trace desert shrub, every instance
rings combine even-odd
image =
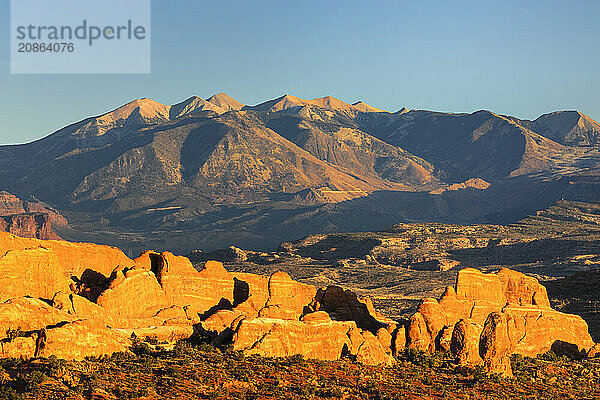
[[[524,357],[519,354],[513,354],[510,358],[511,366],[515,379],[523,380],[527,378],[529,374],[528,368],[531,364],[532,359],[528,357]]]
[[[26,333],[20,327],[16,328],[8,328],[6,331],[6,337],[8,340],[10,342],[14,340],[19,337],[25,337]]]
[[[48,361],[44,372],[46,375],[54,377],[61,374],[65,371],[67,364],[66,360],[57,358],[55,355],[51,355],[48,359]]]
[[[134,355],[128,352],[116,352],[109,356],[109,360],[113,362],[121,362],[131,360],[135,357]]]
[[[0,385],[0,400],[22,400],[23,396],[21,394],[11,387],[2,385],[1,387]]]
[[[41,371],[35,370],[26,376],[27,387],[31,389],[36,387],[42,384],[47,378],[47,376]]]
[[[472,383],[474,384],[487,382],[489,377],[483,366],[479,365],[477,365],[474,369]]]
[[[0,359],[0,366],[1,366],[6,369],[13,369],[17,367],[21,364],[21,359],[20,359],[12,357],[8,358]]]
[[[433,353],[429,353],[421,350],[417,350],[413,348],[406,348],[403,353],[399,354],[398,358],[404,361],[407,361],[420,366],[432,368],[439,368],[444,364],[445,360],[445,354],[437,352]]]
[[[560,356],[555,353],[554,351],[550,350],[548,350],[548,351],[544,353],[537,356],[538,359],[551,362],[564,362],[569,360],[569,358],[565,355]]]
[[[157,345],[159,342],[157,338],[155,337],[150,336],[146,336],[146,339],[145,337],[144,342],[154,345]]]
[[[132,344],[130,348],[131,351],[135,354],[139,356],[153,356],[155,353],[152,349],[147,343],[138,341],[138,342]]]

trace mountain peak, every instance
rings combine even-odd
[[[245,105],[225,93],[221,92],[213,95],[205,100],[221,108],[226,111],[241,110]]]
[[[127,119],[137,108],[142,117],[150,119],[154,119],[160,116],[168,115],[169,106],[157,102],[148,98],[139,98],[141,99],[136,99],[118,108],[100,116],[99,119],[117,121]]]
[[[261,103],[255,106],[249,107],[249,109],[260,111],[268,111],[275,112],[296,107],[312,106],[322,108],[333,111],[348,113],[352,113],[357,111],[366,112],[385,112],[382,110],[378,109],[363,102],[358,102],[351,105],[343,101],[331,96],[326,96],[310,100],[306,99],[302,99],[292,95],[286,94],[278,98]]]
[[[557,111],[541,115],[530,124],[533,130],[551,139],[567,145],[594,145],[600,143],[600,124],[588,116],[576,110],[569,110],[565,111]]]
[[[218,114],[221,114],[229,110],[223,108],[197,96],[192,96],[184,101],[175,105],[171,106],[170,113],[170,118],[174,119],[193,112],[203,111],[207,111],[207,110],[215,112]]]
[[[352,107],[351,105],[331,96],[326,96],[321,98],[316,98],[310,101],[306,101],[314,105],[320,107],[325,108],[336,111],[349,111]]]
[[[382,110],[372,106],[362,101],[360,101],[353,103],[352,106],[359,111],[364,112],[385,112],[385,110]]]
[[[281,96],[272,100],[267,101],[254,106],[248,107],[248,109],[259,111],[270,111],[275,112],[295,107],[307,105],[306,101],[292,95],[285,94]]]

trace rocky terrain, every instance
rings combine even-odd
[[[514,354],[531,357],[550,351],[579,358],[596,355],[597,348],[589,334],[587,325],[581,317],[556,311],[551,308],[545,289],[536,279],[508,269],[486,275],[470,267],[458,272],[455,287],[448,286],[439,300],[426,298],[408,320],[394,320],[377,312],[369,298],[361,298],[351,291],[335,285],[317,287],[292,280],[287,273],[279,271],[268,276],[226,271],[220,262],[207,260],[197,271],[187,258],[166,252],[146,251],[133,261],[117,248],[99,245],[23,238],[0,232],[0,311],[0,356],[5,357],[54,357],[80,360],[86,357],[129,351],[139,338],[149,338],[168,347],[182,339],[207,341],[217,347],[228,346],[246,356],[286,357],[299,356],[312,359],[337,360],[344,357],[366,365],[393,365],[396,357],[411,349],[428,353],[440,352],[451,353],[457,366],[483,366],[485,372],[513,376],[509,358]]]
[[[598,201],[599,164],[598,123],[577,111],[559,111],[528,121],[483,110],[468,114],[403,109],[390,113],[361,102],[350,104],[329,96],[310,100],[287,95],[250,107],[222,93],[205,99],[195,96],[175,105],[165,105],[146,98],[136,100],[107,113],[77,122],[30,144],[0,146],[0,187],[24,199],[34,195],[70,220],[69,226],[53,224],[53,231],[68,240],[116,244],[133,256],[148,247],[187,253],[195,249],[214,250],[226,243],[246,248],[274,251],[280,243],[319,233],[377,231],[402,222],[437,222],[461,224],[512,223],[559,200]]]

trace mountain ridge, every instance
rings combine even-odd
[[[87,118],[29,144],[0,146],[0,188],[22,197],[34,195],[63,213],[74,225],[60,236],[82,240],[110,241],[94,235],[92,220],[103,220],[100,230],[111,238],[127,233],[125,238],[157,232],[157,238],[212,229],[212,235],[200,234],[180,243],[183,249],[189,249],[192,241],[229,241],[233,244],[279,243],[324,230],[328,232],[381,229],[402,221],[484,222],[513,220],[563,197],[592,200],[598,197],[596,186],[600,179],[600,147],[593,144],[577,146],[567,143],[569,137],[594,137],[576,127],[594,127],[595,122],[572,122],[573,118],[584,114],[548,114],[544,131],[541,124],[483,110],[470,113],[447,113],[403,108],[395,113],[383,111],[362,102],[350,104],[329,96],[309,100],[287,95],[250,107],[221,92],[205,99],[195,95],[173,105],[165,105],[146,98],[137,99],[100,116]],[[122,246],[136,245],[126,239]]]

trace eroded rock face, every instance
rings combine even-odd
[[[19,214],[0,216],[0,230],[19,236],[24,237],[42,239],[53,239],[57,240],[61,238],[52,230],[50,218],[47,214],[39,213],[26,213],[22,214]]]
[[[115,270],[111,276],[111,283],[107,290],[102,293],[97,300],[97,304],[107,310],[114,316],[120,318],[136,318],[151,317],[157,314],[158,311],[171,306],[163,289],[152,272],[140,267],[135,266],[131,268]]]
[[[356,321],[357,325],[362,329],[376,332],[381,328],[394,322],[380,315],[376,312],[370,299],[361,299],[354,293],[349,290],[345,290],[338,286],[328,286],[317,291],[313,307],[316,310],[322,310],[331,315],[332,319],[340,321]]]
[[[450,350],[456,358],[456,360],[459,365],[480,365],[483,361],[479,353],[479,343],[482,327],[469,320],[462,319],[453,327],[450,345]]]
[[[504,376],[512,376],[512,371],[510,361],[510,356],[514,351],[517,341],[517,330],[515,321],[510,314],[501,312],[492,312],[488,317],[485,323],[479,342],[479,354],[484,361],[484,365],[487,371],[501,374]]]
[[[289,319],[299,319],[305,312],[305,310],[314,298],[317,291],[314,286],[300,283],[292,280],[290,276],[284,272],[277,272],[270,276],[268,284],[268,299],[264,306],[259,312],[258,317]]]
[[[66,293],[70,291],[69,288],[70,280],[65,277],[61,272],[59,268],[59,261],[56,255],[53,251],[38,247],[38,248],[8,251],[0,256],[0,303],[12,298],[29,295],[46,299],[51,299],[58,293]]]
[[[219,262],[207,261],[201,271],[197,271],[186,257],[174,255],[168,252],[163,252],[155,260],[152,269],[166,295],[168,302],[186,308],[190,314],[204,313],[212,307],[218,305],[222,300],[233,304],[233,297],[234,283],[232,278]]]
[[[511,375],[509,357],[513,353],[534,357],[551,349],[558,342],[570,343],[583,353],[590,349],[594,344],[588,332],[587,325],[579,316],[561,313],[551,309],[545,289],[536,279],[508,269],[502,269],[496,273],[484,274],[470,267],[459,271],[455,288],[448,287],[439,300],[431,298],[423,300],[418,311],[410,320],[408,330],[408,346],[427,351],[446,351],[445,339],[451,331],[450,349],[460,364],[478,364],[483,363],[488,371],[507,375]]]

